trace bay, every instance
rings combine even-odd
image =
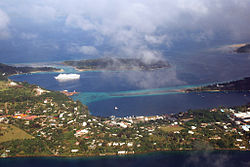
[[[189,109],[210,108],[223,106],[227,107],[239,105],[243,105],[250,102],[250,92],[229,92],[193,93],[187,93],[175,92],[177,90],[189,87],[193,87],[215,82],[216,76],[214,81],[209,78],[195,79],[195,74],[190,81],[190,76],[186,75],[181,81],[177,78],[168,82],[164,82],[161,86],[154,83],[144,88],[137,84],[137,81],[130,82],[132,81],[126,76],[139,75],[138,80],[146,81],[143,75],[150,75],[149,80],[145,82],[150,84],[150,79],[158,81],[153,76],[168,74],[168,71],[138,72],[124,71],[126,72],[80,72],[81,77],[80,80],[76,80],[65,82],[59,82],[53,78],[59,74],[57,73],[43,73],[16,75],[9,78],[18,81],[26,81],[32,84],[35,84],[47,89],[60,91],[64,90],[81,92],[79,94],[72,97],[75,100],[79,100],[88,106],[91,114],[98,116],[109,116],[113,115],[118,116],[143,115],[157,115],[162,114],[183,112]],[[118,107],[119,109],[115,111],[114,107]]]

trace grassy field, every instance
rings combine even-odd
[[[0,143],[13,140],[20,139],[31,139],[35,137],[32,137],[32,136],[28,134],[24,131],[12,125],[0,124]]]
[[[160,129],[165,132],[170,132],[179,131],[183,129],[185,129],[177,125],[173,126],[169,125],[171,126],[161,126]]]
[[[10,83],[5,81],[0,81],[0,91],[3,91],[8,89],[9,88],[8,84]]]

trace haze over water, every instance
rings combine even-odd
[[[142,115],[151,115],[183,112],[189,109],[209,108],[223,106],[243,105],[250,101],[250,97],[249,92],[236,92],[226,93],[222,92],[206,93],[181,93],[174,91],[188,87],[193,87],[216,82],[228,81],[242,78],[250,75],[249,66],[249,55],[245,54],[220,54],[216,55],[207,55],[205,58],[202,54],[179,59],[170,57],[171,68],[167,69],[146,72],[138,71],[131,71],[111,72],[113,71],[100,72],[96,71],[92,72],[78,72],[69,67],[65,67],[65,73],[79,73],[81,76],[80,80],[76,80],[64,82],[59,82],[53,78],[59,73],[43,73],[13,76],[10,78],[19,81],[26,81],[51,90],[66,90],[80,92],[80,94],[73,96],[73,99],[79,100],[83,103],[88,105],[91,113],[98,116],[107,116],[114,115],[119,116]],[[114,110],[114,107],[118,107],[118,110]],[[199,61],[194,60],[199,58]],[[236,68],[240,66],[242,68]]]

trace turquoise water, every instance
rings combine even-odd
[[[98,101],[115,98],[122,98],[135,97],[154,96],[162,95],[179,94],[184,92],[179,92],[179,90],[197,87],[194,85],[187,85],[185,86],[180,86],[165,88],[152,89],[136,90],[125,91],[111,92],[106,93],[104,92],[80,92],[80,93],[73,96],[71,97],[75,100],[80,100],[82,103],[87,105],[87,104]],[[200,86],[202,85],[198,85],[196,86]]]

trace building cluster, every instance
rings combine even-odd
[[[244,131],[249,132],[250,130],[250,107],[249,107],[244,110],[245,111],[241,111],[234,109],[230,109],[226,110],[229,111],[231,113],[229,117],[230,117],[231,120],[235,122],[235,124],[241,127]],[[224,112],[224,110],[221,111]]]
[[[249,149],[249,143],[246,143],[244,132],[249,132],[250,107],[243,111],[232,109],[214,109],[202,111],[195,117],[195,112],[185,112],[176,114],[149,116],[138,116],[118,117],[112,116],[108,118],[95,117],[88,114],[87,109],[83,109],[84,106],[72,100],[58,101],[52,97],[43,97],[42,95],[48,92],[38,87],[33,89],[35,97],[39,99],[38,101],[22,102],[13,104],[9,103],[2,104],[0,111],[0,122],[5,123],[13,122],[20,127],[33,136],[48,142],[50,152],[56,155],[67,155],[90,154],[97,153],[101,155],[116,154],[120,155],[148,151],[150,150],[191,149],[191,143],[195,140],[203,140],[214,143],[215,146],[219,148],[218,143],[226,138],[224,136],[236,136],[234,139],[234,146],[240,149]],[[228,116],[226,122],[222,119],[209,121],[197,120],[197,116],[204,115],[207,111],[210,115],[216,114],[220,116],[221,113]]]

